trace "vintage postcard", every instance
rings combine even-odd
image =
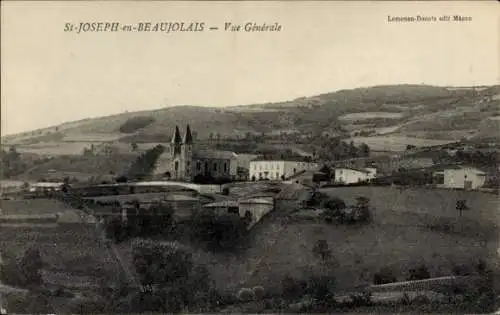
[[[499,3],[495,1],[426,2],[226,1],[1,1],[0,314],[221,313],[397,313],[484,314],[499,311],[500,281],[500,160]]]

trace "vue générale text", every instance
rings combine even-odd
[[[225,22],[221,25],[208,25],[204,22],[195,21],[191,22],[155,22],[145,21],[129,24],[121,22],[113,22],[103,21],[99,22],[93,21],[91,22],[65,23],[64,28],[64,32],[73,32],[77,34],[83,33],[102,32],[159,32],[163,33],[186,32],[202,32],[208,30],[213,31],[222,30],[226,32],[280,32],[282,29],[282,25],[276,22],[272,23],[267,23],[247,22],[242,24],[230,22]]]

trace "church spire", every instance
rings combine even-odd
[[[180,132],[178,126],[176,126],[175,129],[175,131],[171,141],[174,144],[180,144],[182,143],[182,139],[180,135]]]
[[[189,145],[193,143],[193,140],[189,124],[188,124],[186,128],[186,131],[184,139],[184,144],[185,144]]]

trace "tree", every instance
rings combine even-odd
[[[370,155],[370,148],[367,144],[363,143],[360,146],[361,156],[364,157],[369,157]]]
[[[423,264],[415,268],[413,268],[409,270],[409,273],[408,280],[421,280],[430,278],[430,274],[427,268],[424,264]]]
[[[332,170],[331,169],[328,165],[324,164],[319,171],[319,172],[323,173],[329,178],[331,178],[331,174]]]
[[[337,213],[341,210],[345,209],[346,207],[345,201],[340,198],[336,197],[331,197],[325,202],[324,207],[332,211],[328,213]]]
[[[208,271],[204,267],[194,265],[191,254],[188,249],[176,242],[166,242],[160,243],[149,240],[138,239],[133,242],[132,247],[133,264],[142,286],[141,292],[137,292],[131,303],[134,312],[153,312],[176,313],[188,307],[192,307],[201,304],[211,304],[209,300],[201,301],[204,297],[208,297],[212,286]]]
[[[139,156],[137,158],[132,164],[129,170],[128,175],[129,178],[141,180],[149,176],[154,169],[157,161],[159,157],[163,152],[165,148],[161,145],[158,145],[148,150]]]
[[[194,216],[192,228],[193,232],[193,236],[197,239],[204,242],[213,247],[220,249],[229,249],[235,247],[238,243],[246,234],[246,223],[245,219],[240,218],[238,214],[231,213],[220,215],[210,212],[201,212]]]
[[[464,210],[468,210],[468,207],[466,203],[466,200],[458,200],[456,203],[456,209],[458,212],[460,217],[461,217]]]
[[[327,261],[331,256],[331,251],[326,240],[317,240],[314,247],[313,248],[313,254],[317,257],[321,259],[323,261]]]
[[[24,254],[18,261],[17,265],[22,282],[26,285],[37,284],[41,284],[42,280],[40,272],[43,266],[43,261],[39,249],[35,247],[31,247],[26,250]]]
[[[392,271],[392,270],[387,267],[384,267],[378,272],[374,274],[373,280],[375,285],[389,283],[398,281],[397,280],[397,279],[394,275]]]

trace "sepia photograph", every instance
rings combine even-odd
[[[1,1],[0,314],[281,313],[373,314],[500,314],[500,54],[499,35],[500,7],[498,1],[140,1],[8,1]]]

